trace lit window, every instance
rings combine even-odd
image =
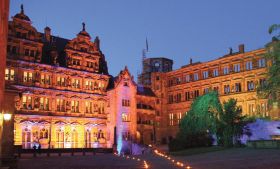
[[[14,69],[5,69],[5,80],[14,81]]]
[[[72,87],[75,88],[80,88],[80,81],[77,79],[72,79]]]
[[[65,110],[65,100],[61,99],[57,99],[56,101],[57,111],[64,112],[65,112],[66,108]]]
[[[122,122],[129,122],[130,120],[130,118],[129,113],[122,113]]]
[[[72,99],[71,104],[71,111],[75,113],[78,113],[79,111],[79,101],[73,101]]]
[[[32,72],[28,72],[24,71],[23,76],[23,81],[26,82],[32,82],[33,78],[33,76]]]
[[[25,109],[32,109],[32,100],[31,96],[25,96],[25,94],[22,98],[22,107]]]
[[[169,125],[172,126],[174,125],[174,120],[173,122],[174,118],[174,114],[172,113],[170,113],[169,116]]]

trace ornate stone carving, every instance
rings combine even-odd
[[[15,100],[15,106],[16,110],[20,110],[21,106],[21,100],[20,96],[15,96],[14,102]]]

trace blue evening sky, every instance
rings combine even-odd
[[[189,58],[192,57],[194,62],[199,61],[206,61],[214,59],[228,53],[228,48],[232,47],[235,52],[239,44],[244,43],[246,51],[261,48],[272,38],[267,32],[269,25],[280,22],[279,12],[280,0],[43,0],[11,0],[10,9],[10,16],[13,16],[20,11],[20,3],[24,4],[25,13],[29,16],[37,30],[41,32],[47,24],[52,30],[52,34],[69,39],[73,39],[82,28],[82,22],[86,22],[86,29],[90,34],[92,38],[99,36],[101,40],[101,49],[105,55],[108,63],[109,73],[115,76],[127,65],[132,74],[136,76],[141,70],[142,50],[145,46],[146,37],[148,38],[149,48],[150,51],[147,57],[167,57],[174,60],[174,64],[173,69],[177,69],[183,65],[189,63]]]

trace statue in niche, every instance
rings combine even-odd
[[[40,103],[40,98],[38,97],[36,97],[34,101],[34,107],[35,109],[39,109]]]
[[[15,106],[16,110],[20,110],[21,106],[21,100],[20,96],[15,96],[14,102],[15,100]]]
[[[70,101],[67,101],[66,104],[66,110],[68,113],[71,109],[71,105]]]
[[[66,80],[66,85],[69,87],[71,87],[71,80],[69,76],[68,76]]]
[[[40,74],[37,70],[35,73],[35,79],[34,77],[35,81],[34,79],[35,83],[35,84],[39,84],[40,82]]]

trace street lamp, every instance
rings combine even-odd
[[[6,113],[4,113],[3,116],[4,121],[10,121],[12,116],[12,114]]]

